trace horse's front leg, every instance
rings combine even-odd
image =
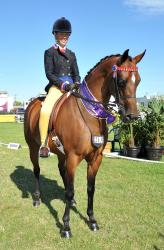
[[[56,156],[58,157],[58,170],[59,168],[60,175],[62,178],[65,190],[66,192],[66,162],[65,155],[60,155]],[[76,202],[74,198],[73,198],[71,202],[71,205],[72,207],[76,206]]]
[[[66,187],[65,196],[66,202],[65,211],[63,216],[63,220],[64,226],[61,232],[62,237],[68,238],[72,236],[70,226],[70,210],[72,206],[72,202],[74,199],[74,177],[76,168],[80,160],[78,156],[69,154],[66,160],[66,168],[65,177]]]
[[[91,230],[96,231],[100,228],[99,227],[94,217],[93,205],[93,201],[95,189],[95,183],[96,175],[102,160],[102,154],[99,154],[96,159],[95,161],[89,162],[88,162],[87,179],[87,186],[88,202],[87,213],[89,217],[89,226]]]

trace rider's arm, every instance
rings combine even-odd
[[[46,50],[44,55],[44,59],[45,71],[47,77],[49,81],[53,83],[56,86],[60,88],[63,82],[61,81],[63,80],[57,79],[59,78],[55,75],[54,70],[53,52],[52,54],[50,51]]]

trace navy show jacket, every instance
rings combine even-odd
[[[72,78],[73,82],[80,82],[80,78],[79,71],[76,58],[75,53],[70,50],[66,48],[65,53],[61,52],[59,48],[56,48],[52,46],[52,47],[45,51],[44,57],[44,61],[45,71],[47,77],[49,81],[48,85],[45,88],[45,89],[47,93],[52,85],[56,86],[59,88],[62,86],[60,85],[64,82],[59,78],[62,77],[67,76]]]

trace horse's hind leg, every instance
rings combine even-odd
[[[33,170],[35,178],[35,191],[33,195],[33,204],[36,208],[37,207],[40,205],[40,186],[39,184],[40,170],[38,156],[39,149],[39,145],[33,143],[33,144],[29,146],[30,152],[30,158],[32,162],[33,166]]]
[[[102,156],[103,155],[99,154],[94,161],[88,162],[87,179],[87,186],[88,202],[87,213],[89,217],[89,226],[91,230],[96,231],[100,228],[99,227],[94,217],[93,206],[93,201],[95,189],[95,183],[96,175],[102,160]]]
[[[65,173],[66,169],[66,163],[65,156],[63,155],[57,155],[58,159],[58,168],[60,173],[60,177],[61,175],[63,182],[65,190],[66,188]]]

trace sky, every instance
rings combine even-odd
[[[6,0],[1,2],[0,12],[0,91],[6,91],[17,100],[25,101],[44,92],[44,88],[48,82],[44,69],[44,51],[53,45],[55,42],[52,32],[52,27],[55,20],[61,17],[65,17],[71,22],[73,31],[68,44],[68,48],[75,52],[77,59],[81,78],[83,79],[89,70],[103,58],[108,55],[115,54],[122,54],[127,49],[129,49],[129,55],[133,57],[141,53],[146,49],[146,53],[142,60],[138,64],[139,73],[142,78],[137,90],[137,97],[160,95],[164,95],[164,71],[163,67],[164,51],[164,0],[82,0],[84,1],[70,0],[57,1],[53,0],[30,0],[26,1],[18,0]]]

